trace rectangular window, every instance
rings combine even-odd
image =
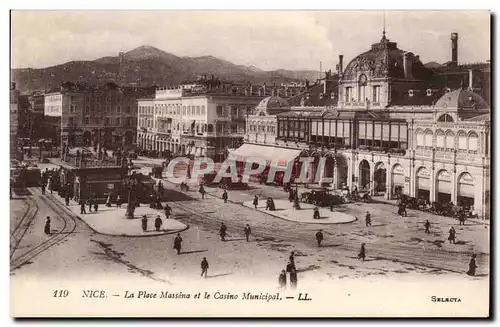
[[[111,103],[111,96],[107,96],[106,99],[106,101],[107,103]]]
[[[128,106],[126,108],[126,113],[131,113],[131,108],[132,107]]]
[[[107,117],[105,119],[105,125],[108,126],[110,125],[110,119],[111,118]]]
[[[186,114],[186,106],[183,106],[183,111],[182,112],[185,117]]]
[[[69,125],[73,125],[74,123],[74,118],[73,117],[69,117],[68,121]]]
[[[90,122],[89,117],[86,117],[84,120],[84,124],[89,125]]]
[[[231,116],[236,117],[238,113],[238,109],[237,106],[233,105],[232,107],[231,105]]]
[[[89,113],[90,111],[90,107],[91,106],[87,105],[85,107],[85,113]]]
[[[201,106],[201,115],[205,115],[205,106],[203,106],[205,105]]]
[[[116,117],[116,124],[117,126],[121,126],[121,120],[119,116],[117,119]]]
[[[224,116],[223,115],[223,106],[218,106],[216,107],[217,113],[217,115],[220,117]]]
[[[373,86],[373,102],[380,102],[380,86]]]
[[[346,87],[345,90],[345,102],[349,103],[350,101],[351,103],[352,93],[352,87]]]
[[[99,103],[100,103],[101,99],[101,97],[99,96],[96,97],[96,102]]]
[[[121,107],[119,106],[116,107],[116,112],[119,113],[121,113]]]
[[[200,116],[198,115],[202,114],[200,112],[200,106],[196,106],[196,115]]]
[[[111,112],[111,106],[106,106],[106,112],[109,113]]]
[[[86,96],[85,99],[85,101],[86,103],[90,103],[90,96]]]
[[[71,105],[70,108],[70,113],[75,113],[76,111],[76,106],[75,105]]]

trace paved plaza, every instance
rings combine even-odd
[[[189,192],[182,192],[178,185],[163,180],[168,195],[167,203],[172,207],[173,219],[164,219],[163,213],[143,205],[136,209],[136,216],[149,215],[148,232],[142,232],[140,219],[125,219],[125,204],[122,209],[99,207],[99,214],[80,215],[79,206],[72,201],[70,208],[76,218],[77,229],[59,246],[52,247],[13,272],[14,277],[35,274],[41,278],[77,278],[91,281],[97,276],[134,276],[133,280],[148,279],[163,283],[201,283],[199,267],[202,258],[206,257],[210,264],[208,283],[246,283],[261,282],[276,283],[279,272],[285,268],[291,251],[295,251],[300,288],[313,283],[350,279],[376,280],[381,281],[393,278],[425,278],[487,281],[489,266],[489,226],[471,221],[462,226],[454,219],[414,210],[408,210],[408,217],[399,217],[395,206],[383,203],[354,203],[335,207],[335,213],[320,207],[320,216],[338,217],[342,215],[357,218],[345,223],[322,223],[336,218],[323,218],[318,225],[312,218],[312,206],[301,203],[302,210],[293,210],[282,188],[253,184],[246,190],[228,190],[229,201],[225,204],[221,197],[223,190],[217,187],[206,187],[207,194],[203,200],[195,183]],[[30,196],[40,207],[40,212],[29,227],[17,250],[18,255],[49,238],[42,232],[46,214],[52,217],[54,231],[63,230],[64,223],[52,209],[46,206],[39,191]],[[477,254],[477,277],[464,275],[472,252]],[[181,254],[177,254],[173,247],[173,241],[178,230],[183,238]],[[280,210],[271,212],[265,210],[265,200],[271,196]],[[154,232],[153,220],[159,213],[163,221],[162,232]],[[453,226],[457,232],[457,243],[452,245],[447,239],[448,230]],[[367,259],[363,262],[356,257],[362,242],[366,244]],[[223,221],[227,227],[227,242],[220,241],[219,228]],[[17,210],[10,216],[19,217],[26,206],[16,199]],[[316,244],[315,233],[323,229],[324,239],[321,248]],[[44,196],[56,200],[63,209],[65,201],[54,193]],[[371,213],[373,226],[366,226],[364,218],[367,211]],[[247,243],[243,229],[248,223],[252,232]],[[430,234],[425,233],[424,224],[427,219],[432,223]],[[259,206],[256,210],[251,204],[255,194],[259,199]],[[279,217],[275,213],[288,213],[289,217]],[[145,235],[156,235],[156,237],[139,237]],[[131,237],[114,237],[125,234]]]

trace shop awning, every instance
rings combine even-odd
[[[266,146],[250,144],[243,144],[242,146],[233,151],[229,153],[229,159],[237,161],[244,162],[249,158],[254,157],[258,157],[264,159],[268,164],[278,161],[280,166],[284,166],[289,162],[294,160],[300,155],[301,151],[300,149],[291,149],[272,146]]]

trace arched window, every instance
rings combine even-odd
[[[444,150],[445,146],[445,135],[443,131],[441,130],[437,130],[436,133],[436,148],[439,150]]]
[[[466,152],[467,150],[467,137],[465,132],[464,131],[460,131],[458,134],[458,151],[461,152]]]
[[[430,130],[426,130],[425,135],[425,147],[428,148],[428,147],[432,148],[433,146],[433,132]]]
[[[446,151],[454,150],[455,148],[455,136],[453,132],[449,130],[449,131],[446,132],[445,141],[445,148],[448,150]]]
[[[469,153],[477,153],[478,151],[478,135],[473,131],[469,133],[468,138],[468,149]]]
[[[416,144],[417,148],[426,146],[425,145],[424,134],[424,132],[420,129],[416,131],[416,136],[417,140]]]
[[[454,120],[452,116],[448,114],[444,114],[442,115],[438,118],[438,122],[454,122]]]

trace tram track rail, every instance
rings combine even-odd
[[[31,262],[34,258],[50,249],[52,247],[60,243],[73,234],[77,226],[76,220],[66,209],[61,207],[62,206],[52,195],[38,196],[41,201],[59,217],[63,222],[63,226],[61,230],[56,233],[50,235],[48,239],[23,253],[15,258],[11,258],[10,267],[11,272]],[[30,190],[34,195],[38,195],[42,192],[31,187]]]
[[[38,204],[29,197],[26,201],[28,207],[26,211],[21,218],[14,229],[10,234],[11,238],[10,257],[11,261],[20,244],[23,238],[27,232],[37,214],[38,214],[39,208]]]

